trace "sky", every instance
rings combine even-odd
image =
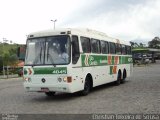
[[[57,28],[88,28],[103,32],[107,34],[108,36],[129,41],[137,41],[146,43],[151,40],[155,37],[160,35],[160,0],[0,0],[0,42],[2,42],[4,38],[14,43],[25,44],[26,42],[26,37],[29,33],[42,30],[50,29],[54,29],[54,24],[51,20],[57,19],[55,26]]]

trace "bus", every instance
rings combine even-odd
[[[114,82],[118,85],[125,82],[126,78],[130,76],[132,72],[133,66],[131,51],[131,47],[129,42],[119,40],[108,36],[104,33],[89,29],[66,28],[66,29],[49,30],[36,32],[29,34],[27,38],[26,45],[26,49],[25,64],[23,69],[24,75],[23,74],[24,82],[24,89],[28,92],[40,92],[44,93],[48,96],[53,96],[56,92],[71,93],[78,92],[82,94],[82,95],[86,95],[90,92],[92,88],[107,83]]]

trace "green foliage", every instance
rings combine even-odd
[[[1,55],[0,58],[0,66],[3,66],[3,59]]]
[[[139,43],[139,44],[135,42],[130,41],[131,47],[134,48],[145,48],[144,44],[143,43]]]
[[[9,44],[5,43],[3,44],[4,43],[0,44],[0,66],[3,66],[3,63],[6,67],[8,65],[12,65],[16,64],[16,63],[18,60],[17,53],[17,49],[19,45],[15,44]]]
[[[160,38],[158,37],[154,37],[156,38],[152,39],[152,41],[149,41],[148,44],[149,48],[153,48],[160,49]]]

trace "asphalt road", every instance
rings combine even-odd
[[[107,84],[93,89],[93,91],[87,96],[80,96],[77,94],[58,94],[53,97],[48,97],[44,95],[46,94],[40,93],[28,93],[24,91],[22,83],[22,78],[17,78],[6,80],[7,79],[0,80],[0,113],[29,114],[51,114],[55,113],[66,114],[90,114],[95,113],[118,114],[129,113],[148,114],[150,113],[155,114],[160,113],[160,63],[154,64],[146,66],[140,67],[134,67],[134,71],[132,77],[126,81],[126,83],[119,86],[115,86],[112,84]]]

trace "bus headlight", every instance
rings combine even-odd
[[[70,83],[72,82],[72,77],[68,76],[64,77],[61,77],[57,78],[58,82],[63,82],[61,81],[65,82]]]

